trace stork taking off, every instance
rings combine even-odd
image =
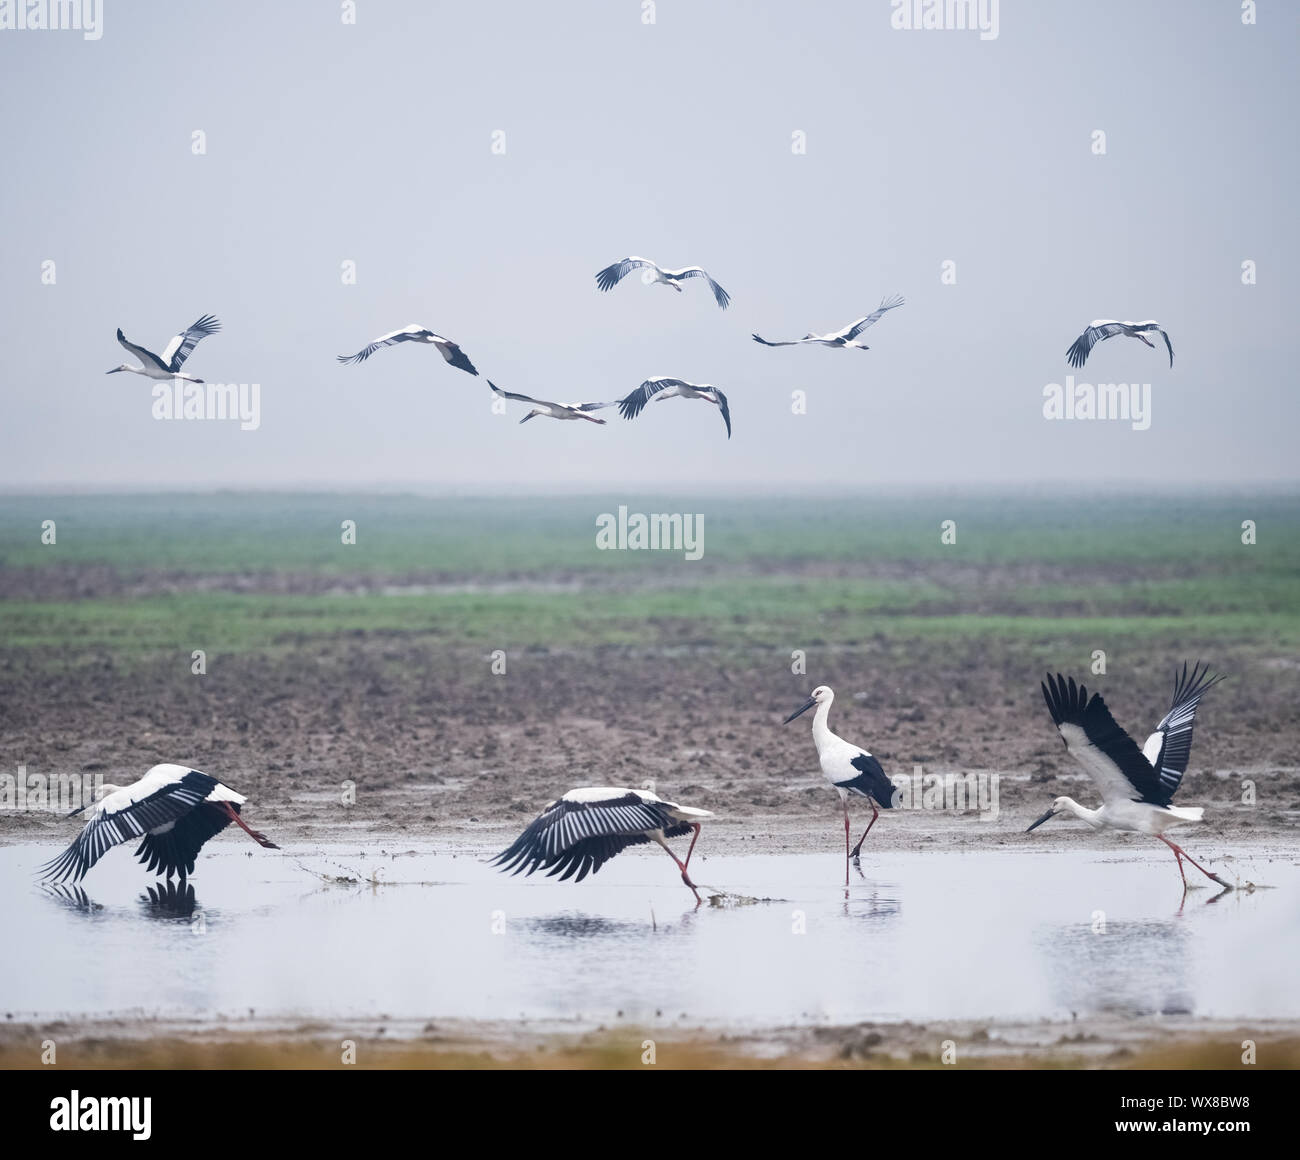
[[[97,802],[72,811],[68,817],[90,809],[90,820],[67,850],[41,868],[43,877],[54,882],[79,881],[107,850],[119,844],[139,838],[143,839],[135,854],[150,872],[185,879],[194,869],[195,858],[204,844],[233,821],[265,848],[279,848],[263,835],[249,828],[239,814],[246,798],[211,776],[182,765],[162,764],[152,767],[140,780],[126,787],[104,784],[97,790]]]
[[[1189,762],[1194,720],[1201,697],[1222,678],[1197,665],[1189,673],[1185,663],[1180,674],[1176,672],[1171,708],[1141,748],[1118,726],[1100,694],[1089,696],[1086,688],[1059,674],[1048,677],[1041,689],[1049,710],[1069,753],[1084,767],[1102,795],[1103,803],[1097,811],[1085,808],[1068,797],[1056,797],[1051,808],[1027,828],[1029,832],[1060,813],[1069,812],[1095,828],[1134,831],[1156,836],[1174,851],[1185,890],[1187,886],[1183,858],[1219,885],[1229,889],[1231,885],[1201,866],[1162,833],[1173,825],[1203,821],[1204,808],[1181,808],[1170,804]]]
[[[751,335],[754,341],[769,347],[804,344],[819,344],[834,348],[854,348],[864,350],[870,349],[867,344],[856,341],[858,335],[874,324],[888,311],[905,304],[905,299],[901,294],[883,299],[879,307],[870,314],[859,319],[836,332],[823,335],[810,332],[800,339],[785,341],[769,341],[756,334]]]
[[[720,308],[727,309],[731,297],[702,267],[694,266],[678,269],[661,268],[652,260],[631,256],[614,263],[598,272],[596,279],[600,291],[609,291],[634,269],[642,268],[652,272],[645,281],[667,285],[680,292],[684,289],[680,283],[687,279],[701,277],[707,281]]]
[[[561,882],[576,874],[577,882],[629,846],[653,841],[663,847],[679,868],[683,883],[702,901],[688,873],[688,865],[704,819],[714,816],[710,811],[677,805],[645,790],[605,787],[572,789],[561,798],[549,804],[512,845],[491,861],[502,869],[530,875],[537,869],[547,869],[549,877],[559,874]],[[685,861],[679,861],[665,840],[694,832]]]
[[[406,327],[381,336],[353,355],[337,355],[338,361],[343,364],[354,364],[363,362],[379,349],[404,342],[415,342],[435,345],[447,363],[472,375],[478,375],[477,370],[458,344],[418,324],[411,324]]]
[[[787,724],[814,707],[813,736],[823,774],[839,794],[844,812],[846,861],[845,868],[845,886],[849,885],[849,861],[859,862],[861,846],[879,815],[879,810],[893,808],[895,788],[879,763],[869,752],[842,739],[829,730],[827,720],[835,695],[829,687],[821,686],[813,691],[807,702],[785,719],[783,724]],[[850,819],[847,803],[850,796],[864,796],[872,807],[872,818],[858,843],[850,851]]]
[[[710,384],[698,384],[675,378],[656,378],[644,381],[640,386],[618,402],[622,417],[629,420],[637,417],[651,399],[662,400],[673,397],[700,399],[719,407],[729,439],[732,431],[728,400],[721,390]]]
[[[1067,350],[1067,360],[1071,366],[1078,368],[1084,365],[1092,348],[1098,343],[1116,335],[1122,335],[1137,339],[1154,350],[1155,346],[1145,335],[1149,333],[1159,333],[1167,346],[1171,368],[1173,364],[1172,346],[1166,332],[1155,319],[1139,322],[1108,320],[1094,320]]]
[[[205,314],[188,328],[172,338],[161,356],[130,342],[119,327],[116,332],[117,342],[142,362],[140,366],[121,364],[105,373],[125,372],[139,374],[157,380],[180,379],[195,383],[204,383],[202,379],[181,372],[181,368],[195,347],[203,338],[220,330],[220,323],[215,317]]]
[[[607,420],[593,417],[589,412],[614,406],[617,402],[557,403],[544,401],[521,394],[504,391],[488,379],[488,385],[498,397],[531,405],[533,409],[520,420],[521,424],[538,415],[560,420],[586,420],[603,426]]]

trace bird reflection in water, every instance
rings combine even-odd
[[[41,892],[68,909],[89,914],[104,910],[102,904],[94,902],[80,886],[44,884],[40,886]]]
[[[147,917],[162,920],[188,920],[194,915],[197,905],[193,886],[186,880],[175,882],[169,880],[147,887],[145,892],[140,895],[139,902]]]

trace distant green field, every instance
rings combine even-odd
[[[730,564],[755,561],[958,560],[968,563],[1104,563],[1176,567],[1190,577],[1208,565],[1284,577],[1300,573],[1300,496],[1243,499],[1099,497],[1065,491],[1041,497],[950,496],[745,499],[698,494],[504,499],[363,495],[230,494],[75,497],[7,497],[0,500],[0,567],[23,568],[98,563],[124,569],[196,572],[287,571],[441,574],[471,578],[615,569],[682,569],[680,553],[596,551],[595,517],[625,503],[631,512],[701,512],[705,518],[705,562]],[[358,523],[356,546],[340,543],[340,523],[347,518]],[[1260,543],[1243,550],[1241,522],[1255,520]],[[41,523],[56,520],[57,546],[40,544]],[[940,523],[956,521],[957,543],[940,544]]]
[[[44,655],[111,651],[124,657],[199,647],[227,652],[287,649],[343,635],[420,636],[451,644],[569,647],[663,643],[790,647],[790,641],[845,644],[874,639],[996,637],[1014,641],[1172,636],[1291,649],[1300,644],[1300,501],[1286,496],[1247,501],[1210,498],[992,498],[980,496],[758,500],[666,497],[517,499],[232,494],[191,496],[9,498],[0,502],[0,565],[11,581],[97,567],[125,577],[177,576],[174,591],[48,599],[43,580],[8,585],[0,612],[4,648]],[[678,552],[597,551],[594,519],[620,502],[633,511],[700,511],[705,517],[705,558],[692,564]],[[315,576],[380,578],[399,587],[404,579],[448,583],[446,591],[295,593],[260,581],[241,593],[220,580],[233,574]],[[884,563],[886,575],[810,576],[819,564],[869,571]],[[576,591],[563,582],[586,575],[618,581]],[[357,545],[339,542],[343,519],[357,521]],[[1256,520],[1258,544],[1241,544],[1241,521]],[[57,544],[40,544],[41,521],[56,520]],[[941,544],[940,523],[956,520],[957,544]],[[185,577],[217,577],[214,591],[186,586]]]

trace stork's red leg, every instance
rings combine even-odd
[[[681,872],[682,882],[691,889],[698,903],[703,902],[695,885],[688,875],[686,864],[679,860],[663,838],[653,835],[662,846],[676,864]],[[695,827],[697,839],[700,827],[698,823]],[[693,839],[692,848],[695,844]]]
[[[224,810],[230,819],[242,828],[256,841],[265,848],[278,849],[280,848],[259,832],[252,830],[243,820],[240,815],[229,802],[214,803]]]
[[[698,839],[702,827],[699,823],[691,825],[694,832],[690,846],[683,866],[683,870],[687,869],[695,845]]]
[[[1184,886],[1186,886],[1185,874],[1182,869],[1182,859],[1184,858],[1211,880],[1226,888],[1231,889],[1231,885],[1199,864],[1179,846],[1162,835],[1157,835],[1162,841],[1172,849],[1179,860],[1180,871],[1183,875]]]
[[[866,838],[879,815],[879,810],[875,802],[872,800],[873,816],[862,836],[862,837],[852,851],[852,857],[855,861],[859,860],[861,847]]]
[[[1181,850],[1171,842],[1161,836],[1161,840],[1166,842],[1174,852],[1184,887],[1184,893],[1188,888],[1188,884],[1185,875],[1185,871],[1182,862],[1182,857]]]

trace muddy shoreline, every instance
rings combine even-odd
[[[1192,1069],[1239,1070],[1244,1040],[1255,1043],[1257,1058],[1250,1071],[1300,1068],[1300,1024],[1290,1021],[1252,1022],[1163,1017],[1146,1019],[1101,1018],[1013,1023],[977,1021],[750,1028],[679,1028],[633,1023],[584,1028],[557,1021],[370,1020],[285,1022],[123,1019],[10,1022],[0,1026],[0,1070],[39,1068],[42,1042],[57,1041],[60,1067],[75,1069],[289,1068],[330,1070],[341,1067],[344,1042],[353,1044],[351,1065],[362,1069],[487,1068],[556,1068],[645,1069],[646,1044],[653,1043],[655,1068],[1015,1069],[1019,1068]]]

